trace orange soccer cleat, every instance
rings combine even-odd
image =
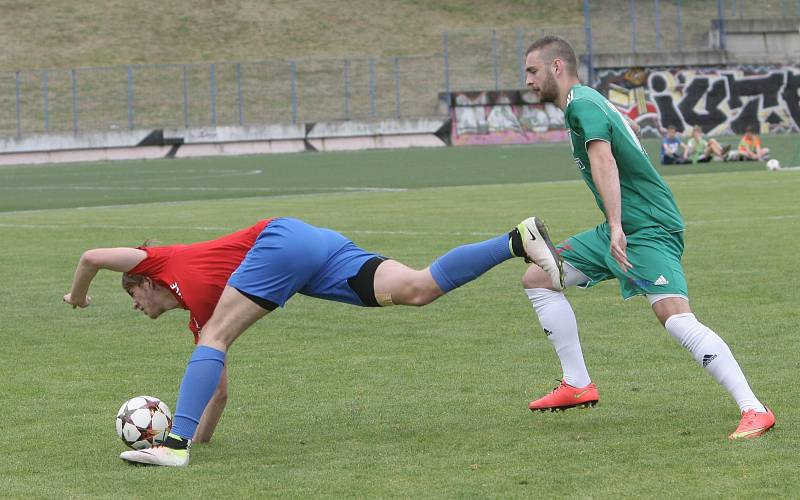
[[[550,393],[530,403],[528,408],[532,411],[562,411],[570,408],[577,407],[585,408],[595,406],[599,399],[599,393],[594,383],[592,383],[584,387],[579,388],[568,385],[565,381],[561,381],[560,385]]]
[[[733,433],[729,435],[729,439],[733,440],[740,439],[752,439],[762,435],[774,427],[776,419],[772,411],[767,408],[767,412],[758,412],[753,409],[743,412],[740,422],[737,428]]]

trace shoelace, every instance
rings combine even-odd
[[[745,420],[745,423],[749,425],[754,423],[756,416],[757,418],[757,413],[755,409],[750,409],[752,410],[747,410],[743,415],[743,420]]]

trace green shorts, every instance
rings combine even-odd
[[[681,258],[684,247],[683,232],[671,233],[660,227],[646,227],[627,235],[627,258],[634,268],[624,272],[610,254],[610,232],[606,222],[596,227],[573,236],[558,245],[557,248],[564,260],[590,278],[589,282],[581,286],[590,287],[603,281],[615,278],[619,281],[622,297],[627,299],[637,295],[670,294],[682,295],[688,298],[688,289],[681,263]]]

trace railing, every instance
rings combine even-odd
[[[568,39],[591,69],[592,54],[607,52],[686,51],[710,47],[709,34],[713,22],[720,32],[716,42],[724,48],[724,23],[731,18],[800,16],[800,0],[717,0],[685,2],[678,0],[583,0],[582,8],[566,25],[546,28],[459,29],[443,33],[441,50],[431,55],[284,61],[277,60],[176,65],[146,65],[0,72],[0,136],[22,136],[41,133],[73,133],[144,128],[177,128],[274,123],[301,123],[334,120],[399,118],[441,115],[448,110],[438,96],[452,91],[524,88],[524,52],[532,41],[545,34],[557,34]]]

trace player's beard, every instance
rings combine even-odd
[[[539,94],[540,102],[546,103],[549,102],[554,103],[558,102],[559,96],[559,89],[556,80],[551,72],[547,72],[546,76],[540,88]]]

